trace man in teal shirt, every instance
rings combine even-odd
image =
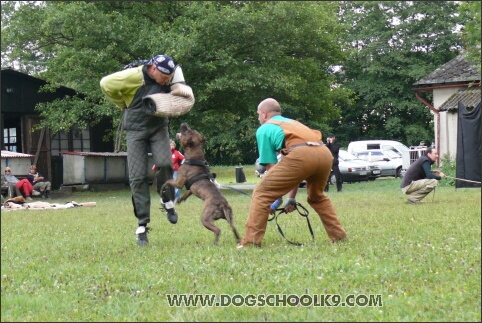
[[[256,132],[256,137],[259,155],[259,165],[265,165],[267,170],[261,181],[254,188],[248,216],[245,226],[245,234],[237,248],[243,248],[248,245],[260,247],[265,234],[271,205],[276,200],[289,192],[288,199],[283,210],[291,213],[296,205],[296,196],[299,183],[306,179],[307,200],[309,204],[318,214],[328,236],[332,242],[346,238],[347,234],[339,221],[337,214],[329,197],[323,192],[330,174],[333,158],[332,154],[322,142],[322,135],[320,131],[312,129],[297,121],[282,116],[280,103],[272,98],[267,98],[259,104],[257,110],[260,126]],[[279,151],[283,155],[278,162],[277,154]]]

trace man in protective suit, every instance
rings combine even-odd
[[[258,120],[261,126],[256,130],[256,138],[259,155],[259,163],[266,166],[267,171],[260,182],[254,188],[247,221],[245,227],[245,235],[237,248],[243,248],[248,245],[259,247],[265,234],[271,205],[276,200],[289,193],[289,197],[284,207],[284,212],[292,212],[296,205],[296,196],[300,182],[306,180],[307,201],[319,216],[330,240],[334,242],[344,239],[347,235],[339,220],[330,198],[323,193],[331,171],[333,157],[330,151],[322,142],[322,134],[317,130],[311,129],[300,122],[282,116],[280,103],[272,98],[267,98],[260,103],[257,108]],[[277,155],[278,150],[284,156],[278,160]]]
[[[148,172],[151,168],[148,164],[148,148],[152,153],[156,172],[157,190],[160,196],[162,205],[166,211],[168,220],[173,224],[177,223],[178,217],[174,207],[174,188],[170,187],[164,192],[159,191],[161,187],[167,180],[172,178],[173,174],[168,126],[168,117],[162,117],[154,115],[152,110],[148,109],[143,102],[143,98],[149,95],[160,93],[170,93],[172,85],[179,83],[186,84],[180,66],[176,65],[173,59],[166,55],[157,55],[140,66],[130,67],[104,77],[100,80],[100,87],[104,94],[124,112],[123,121],[123,127],[126,132],[127,146],[127,161],[134,213],[138,221],[138,227],[136,231],[137,242],[140,247],[148,244],[147,232],[151,229],[146,226],[150,221],[150,208],[151,204],[148,177]]]

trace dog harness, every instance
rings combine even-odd
[[[209,166],[207,162],[208,161],[197,159],[184,159],[181,164],[186,164],[196,166],[204,167],[205,172],[197,175],[187,180],[185,184],[186,189],[189,190],[193,183],[194,183],[199,180],[203,179],[207,179],[211,181],[214,180],[215,176],[214,175],[210,173]]]

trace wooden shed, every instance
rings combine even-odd
[[[35,110],[36,105],[41,102],[48,102],[77,94],[75,90],[65,87],[60,87],[54,92],[39,92],[40,88],[48,82],[15,70],[8,68],[1,71],[1,150],[27,154],[32,155],[32,163],[37,165],[38,169],[52,182],[53,189],[58,189],[63,181],[63,166],[60,151],[97,152],[95,151],[108,152],[113,151],[114,147],[113,140],[106,142],[100,139],[104,136],[105,131],[112,128],[112,119],[106,119],[94,126],[86,129],[77,129],[74,124],[70,131],[53,133],[47,128],[31,132],[32,128],[42,120]]]

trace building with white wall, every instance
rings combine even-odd
[[[448,62],[414,84],[415,88],[412,89],[418,99],[428,107],[434,117],[434,131],[435,145],[439,152],[440,158],[447,156],[454,160],[457,154],[458,122],[458,116],[459,104],[463,104],[469,111],[481,103],[480,72],[470,62],[465,59],[463,54],[460,55]],[[432,92],[433,96],[432,103],[428,102],[420,93]],[[480,133],[473,133],[473,136],[480,136]]]

